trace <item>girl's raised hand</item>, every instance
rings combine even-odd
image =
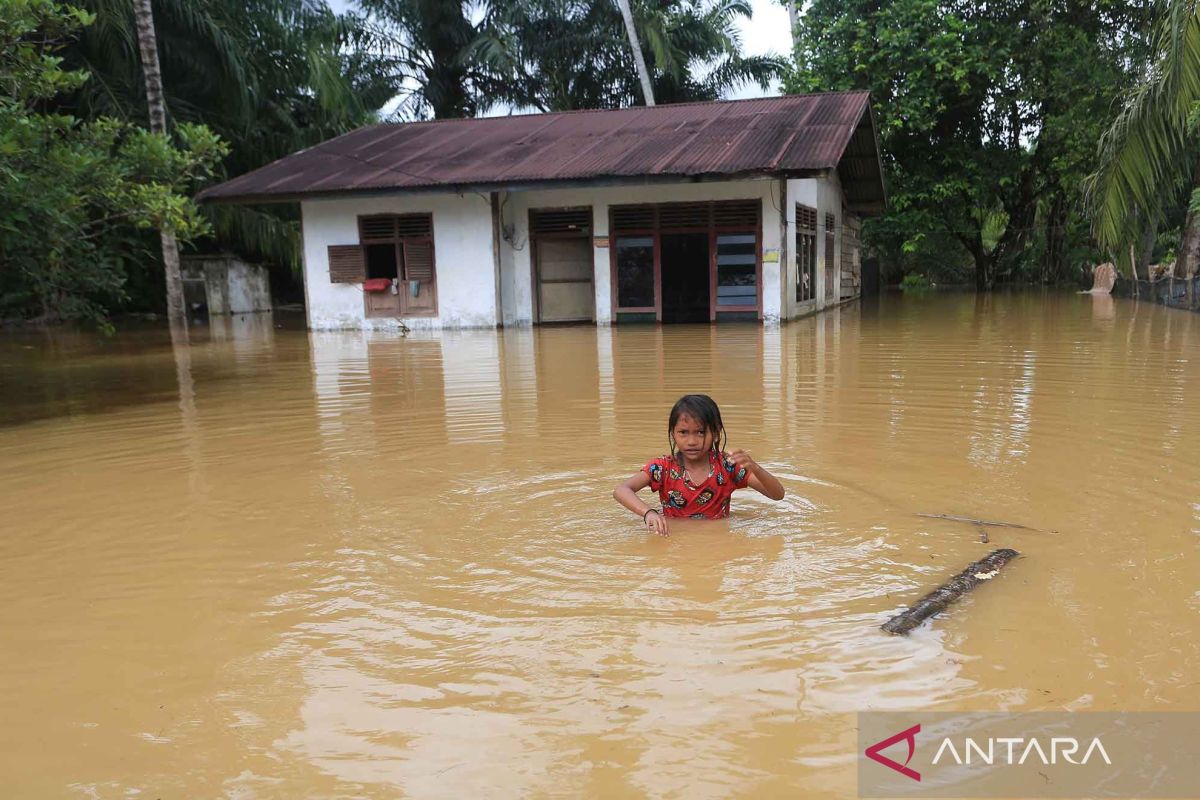
[[[669,536],[669,532],[666,520],[658,511],[652,510],[646,514],[645,520],[648,531],[655,533],[661,536]]]
[[[729,455],[731,461],[740,468],[745,468],[747,473],[747,485],[764,495],[776,501],[782,500],[785,495],[785,490],[780,481],[755,462],[748,452],[739,449],[732,451]]]
[[[747,451],[740,449],[736,449],[729,453],[730,460],[738,467],[745,467],[748,472],[754,472],[757,465],[755,461]]]

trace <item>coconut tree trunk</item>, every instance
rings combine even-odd
[[[798,23],[797,6],[798,0],[785,0],[787,7],[789,18],[793,59],[795,57],[797,46],[797,27]]]
[[[154,21],[150,0],[133,0],[133,4],[149,111],[150,130],[154,133],[166,134],[166,116],[161,74],[157,50]],[[186,325],[178,246],[173,230],[164,226],[160,232],[166,280],[168,318],[172,326]]]
[[[169,330],[176,367],[181,413],[188,441],[194,445],[196,439],[195,398],[190,366],[190,345],[185,312],[178,246],[173,230],[167,225],[159,230],[165,270]],[[153,133],[166,134],[166,113],[153,17],[150,0],[133,0],[133,4],[148,103],[150,128]]]
[[[643,92],[645,105],[654,107],[655,103],[650,78],[637,35],[630,5],[629,0],[618,0],[627,33],[633,53]],[[140,3],[147,0],[139,0]]]
[[[1196,212],[1189,210],[1187,214],[1179,248],[1176,267],[1187,279],[1187,301],[1189,308],[1194,308],[1196,300],[1194,286],[1194,279],[1200,269],[1200,220]],[[1197,159],[1193,172],[1192,191],[1188,196],[1200,189],[1200,159]]]

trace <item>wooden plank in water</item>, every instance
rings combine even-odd
[[[1016,551],[1008,548],[1001,548],[971,564],[955,577],[924,597],[905,611],[893,617],[880,627],[886,632],[899,635],[908,633],[927,619],[943,610],[981,583],[995,576],[1002,567],[1020,554]]]

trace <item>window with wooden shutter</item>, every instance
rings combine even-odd
[[[436,291],[433,244],[429,239],[409,238],[403,241],[403,255],[404,284],[400,287],[403,312],[411,315],[435,313],[436,309]]]
[[[428,213],[396,215],[396,235],[401,238],[408,237],[431,237],[433,232],[432,225],[432,215]]]
[[[758,225],[761,202],[757,200],[737,200],[733,201],[720,201],[712,204],[713,224],[717,227],[738,227],[750,229]]]
[[[432,281],[434,276],[433,263],[433,250],[431,242],[421,241],[405,241],[404,246],[404,276],[406,280]]]
[[[590,234],[591,229],[592,210],[589,206],[579,208],[547,209],[535,209],[530,211],[530,231],[532,235],[545,234],[570,233]]]
[[[649,231],[657,228],[657,206],[653,204],[645,204],[641,205],[634,205],[612,206],[611,211],[611,231]]]
[[[796,275],[795,298],[798,303],[812,300],[815,296],[815,279],[817,240],[817,209],[798,204],[795,207],[795,257]]]
[[[396,236],[395,215],[383,215],[377,216],[359,217],[359,223],[360,241],[364,243],[374,241],[385,242],[393,240]]]
[[[369,267],[372,277],[383,277],[393,280],[392,290],[373,294],[365,299],[368,316],[404,316],[433,315],[437,313],[436,273],[433,240],[432,215],[427,213],[360,216],[358,223],[361,244],[357,248],[359,261],[366,262],[360,269],[360,275]]]
[[[706,228],[756,230],[759,222],[761,201],[754,199],[743,200],[680,202],[615,206],[611,208],[612,231],[643,231],[669,229],[687,229]]]
[[[825,277],[825,300],[835,300],[838,296],[838,283],[835,265],[836,227],[836,217],[828,212],[825,216],[825,251],[824,255]]]
[[[365,260],[363,248],[358,245],[336,245],[328,247],[329,274],[331,283],[361,283],[365,277]]]
[[[432,215],[428,213],[415,213],[417,214],[387,215],[375,215],[359,217],[360,240],[365,243],[370,242],[385,242],[412,236],[432,236]]]
[[[711,204],[703,202],[681,202],[677,203],[664,203],[659,206],[659,228],[706,228],[709,224],[711,209]]]

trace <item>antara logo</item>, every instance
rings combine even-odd
[[[864,752],[867,757],[916,781],[920,782],[921,778],[920,773],[906,766],[915,754],[915,737],[922,727],[918,724],[869,746]],[[903,765],[879,753],[879,752],[903,740],[908,743],[908,755]]]
[[[1052,737],[1047,745],[1036,738],[1012,737],[990,738],[979,741],[967,736],[957,749],[950,737],[944,737],[932,762],[936,766],[945,757],[959,765],[970,765],[974,760],[987,765],[1021,765],[1031,758],[1049,766],[1064,762],[1074,765],[1085,765],[1096,755],[1106,764],[1111,766],[1112,762],[1099,737],[1093,737],[1085,750],[1075,737]],[[921,774],[908,766],[915,752],[915,738],[922,726],[918,724],[865,748],[865,756],[915,781],[921,782]],[[902,741],[908,744],[908,754],[903,764],[883,755],[882,751]]]
[[[1094,737],[1079,761],[1073,758],[1081,749],[1080,741],[1073,737],[1051,737],[1048,748],[1038,738],[1010,737],[984,739],[986,747],[968,736],[959,751],[948,737],[943,740],[932,763],[936,765],[947,751],[957,765],[972,764],[972,752],[981,763],[989,765],[997,763],[1023,765],[1032,755],[1044,765],[1057,765],[1061,760],[1073,765],[1086,765],[1097,752],[1106,765],[1113,765],[1099,737]],[[1007,750],[997,755],[996,749],[997,742]],[[960,752],[965,753],[965,760],[960,756]],[[1019,758],[1014,757],[1019,752]]]

